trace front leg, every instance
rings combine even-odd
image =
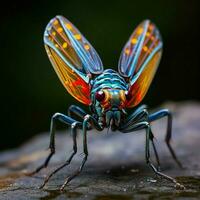
[[[136,123],[137,122],[142,120],[143,119],[147,119],[148,114],[147,110],[147,106],[146,105],[142,105],[139,107],[132,113],[128,116],[127,117],[124,121],[120,123],[119,130],[123,130],[130,129],[131,125]]]
[[[77,118],[77,117],[83,121],[85,116],[88,114],[80,107],[75,105],[71,105],[68,109],[68,116]],[[91,122],[89,120],[88,125],[88,130],[91,130],[92,128]]]
[[[76,171],[71,175],[68,177],[67,178],[63,185],[61,186],[60,190],[63,191],[66,185],[73,179],[80,174],[87,160],[88,155],[87,140],[87,131],[88,123],[89,123],[95,128],[100,131],[104,130],[103,129],[98,123],[97,120],[90,115],[89,114],[85,116],[82,124],[83,141],[83,150],[84,156],[81,164],[77,171]]]
[[[78,106],[74,105],[71,105],[68,109],[68,116],[73,117],[74,116],[75,118],[75,116],[80,118],[82,121],[87,114],[83,109]]]
[[[80,122],[73,119],[72,118],[60,113],[56,113],[52,116],[51,120],[50,131],[50,142],[49,146],[50,152],[48,156],[42,165],[37,168],[32,172],[27,174],[28,175],[32,175],[39,172],[42,169],[47,167],[50,160],[54,154],[55,152],[55,134],[56,122],[59,121],[60,121],[66,124],[71,126],[72,134],[74,145],[74,151],[70,157],[71,158],[70,161],[76,152],[76,136],[75,131],[72,130],[77,127],[81,127],[82,124]],[[76,124],[75,126],[74,128],[74,124]]]
[[[130,114],[128,118],[124,120],[122,124],[120,124],[119,130],[122,132],[130,132],[130,129],[137,123],[143,121],[148,121],[148,115],[147,106],[145,105],[143,105],[138,108],[131,114]],[[151,130],[150,133],[150,139],[152,143],[152,145],[156,160],[157,164],[157,168],[159,172],[160,170],[160,161],[159,157],[154,141],[154,136]]]
[[[70,164],[72,159],[77,152],[77,140],[76,142],[77,132],[78,124],[79,123],[75,122],[71,125],[71,134],[73,138],[73,151],[69,157],[63,164],[58,167],[46,177],[43,183],[40,187],[41,188],[43,188],[48,182],[52,176],[60,170],[64,168],[65,167]]]

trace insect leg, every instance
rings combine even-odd
[[[51,120],[50,131],[50,142],[49,146],[50,152],[44,163],[34,170],[33,172],[27,174],[30,175],[34,175],[34,174],[39,172],[42,169],[47,167],[50,160],[54,154],[55,152],[55,133],[56,121],[58,121],[58,120],[68,125],[71,125],[76,122],[77,123],[78,123],[80,127],[81,123],[82,122],[79,122],[73,119],[72,118],[60,113],[56,113],[52,116]]]
[[[145,105],[141,105],[143,106],[138,107],[135,111],[128,116],[127,119],[124,120],[122,124],[120,124],[119,130],[124,130],[130,128],[131,125],[134,124],[140,120],[146,118],[148,115],[147,108],[146,110],[147,106]]]
[[[81,128],[77,126],[80,125],[76,122],[75,122],[71,124],[71,132],[73,139],[73,151],[70,156],[64,163],[65,164],[63,164],[57,168],[45,178],[44,183],[39,187],[42,188],[43,188],[52,176],[60,170],[66,166],[69,165],[72,159],[77,152],[77,143],[76,139],[77,135],[77,128]]]
[[[73,117],[78,117],[79,119],[84,120],[84,118],[87,114],[83,109],[75,105],[71,105],[68,109],[68,116],[72,117],[75,116]],[[92,128],[91,124],[90,123],[89,121],[88,124],[88,130],[91,130]]]
[[[150,130],[150,141],[151,139],[153,149],[155,156],[157,164],[157,170],[160,171],[161,169],[160,165],[160,161],[158,153],[154,142],[154,136],[151,129]]]
[[[175,182],[176,187],[183,188],[185,187],[180,184],[173,178],[165,174],[158,171],[151,161],[150,158],[149,141],[151,137],[151,131],[150,126],[148,122],[140,122],[135,124],[134,124],[131,129],[122,131],[122,132],[126,133],[139,130],[144,129],[146,130],[146,137],[145,154],[147,164],[152,168],[152,169],[155,173],[156,174],[164,178],[173,182],[174,184]]]
[[[97,121],[90,115],[86,115],[84,118],[83,124],[82,128],[83,127],[82,131],[83,133],[83,150],[84,156],[81,164],[77,171],[76,171],[70,176],[68,176],[66,180],[61,187],[60,190],[63,191],[66,185],[74,178],[80,174],[87,160],[88,155],[87,140],[87,130],[88,122],[92,122],[91,123],[96,129],[100,131],[101,130],[103,129],[99,126]]]
[[[145,119],[146,121],[148,118],[148,112],[146,108],[148,107],[145,105],[140,106],[138,109],[137,109],[127,118],[123,124],[119,129],[121,131],[122,129],[122,132],[127,131],[129,132],[129,128],[130,130],[132,126],[133,126],[140,121]],[[155,156],[157,164],[157,169],[160,170],[160,161],[156,147],[154,141],[154,137],[152,131],[150,131],[150,139],[152,143],[153,149]]]
[[[180,168],[183,168],[181,163],[177,157],[175,152],[172,147],[170,143],[171,138],[172,134],[172,116],[171,112],[167,109],[163,109],[161,110],[149,115],[149,122],[151,122],[159,119],[165,117],[167,117],[168,121],[167,122],[167,130],[166,134],[165,141],[170,152],[173,158],[177,164]]]
[[[87,114],[83,109],[75,105],[71,105],[68,109],[68,114],[71,118],[73,114],[81,118],[82,119],[84,119],[84,116],[88,115]]]
[[[173,182],[174,184],[175,182],[175,187],[182,189],[186,188],[185,187],[179,183],[173,178],[163,173],[159,172],[153,164],[150,159],[149,143],[150,135],[150,125],[147,123],[144,128],[146,129],[146,138],[145,153],[146,151],[145,155],[147,164],[150,166],[155,173],[156,174],[164,178]]]

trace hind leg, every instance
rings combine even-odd
[[[145,152],[146,160],[147,164],[150,166],[155,173],[155,174],[159,175],[159,176],[169,180],[170,181],[174,183],[176,188],[180,189],[184,189],[185,187],[176,181],[176,179],[172,178],[172,177],[160,172],[160,171],[157,170],[153,164],[150,159],[149,143],[150,135],[150,125],[148,124],[144,125],[147,127],[144,127],[146,131],[146,143],[145,148],[146,146],[145,150],[146,154]]]
[[[173,178],[157,170],[153,163],[151,162],[150,157],[150,152],[149,143],[151,135],[151,131],[149,123],[144,121],[145,122],[140,122],[136,123],[133,125],[132,125],[131,129],[126,130],[122,130],[122,132],[127,133],[134,131],[141,130],[141,129],[145,129],[146,131],[146,139],[145,152],[145,156],[147,164],[149,165],[154,172],[156,174],[176,184],[175,185],[175,186],[181,189],[184,189],[184,186],[179,183]]]

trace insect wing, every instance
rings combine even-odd
[[[130,78],[130,85],[129,92],[132,97],[127,103],[127,107],[131,107],[135,106],[141,102],[145,95],[152,81],[158,66],[162,53],[162,40],[160,34],[158,30],[154,24],[148,20],[145,20],[136,28],[123,49],[120,57],[119,64],[119,71],[122,76]]]
[[[161,57],[162,51],[160,50],[154,54],[148,62],[143,70],[140,74],[137,80],[132,84],[131,85],[129,89],[130,96],[132,97],[127,103],[127,107],[133,107],[139,104],[142,100],[147,92],[152,81],[156,72],[157,68],[158,65]]]
[[[62,16],[57,16],[51,20],[45,29],[44,38],[45,49],[54,68],[63,85],[71,95],[81,102],[88,105],[90,104],[90,85],[89,83],[91,74],[95,74],[100,73],[103,71],[102,63],[98,55],[92,46],[78,30],[74,25]]]

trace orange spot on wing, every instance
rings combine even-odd
[[[131,41],[132,44],[135,44],[139,41],[135,38],[133,38]]]
[[[86,50],[89,50],[90,48],[91,47],[87,44],[85,44],[84,47]]]
[[[154,36],[151,36],[151,37],[152,42],[155,38]]]
[[[63,28],[60,27],[56,30],[60,33],[63,31]]]
[[[66,26],[66,27],[68,30],[72,30],[72,28],[71,24],[67,23]]]
[[[57,25],[58,24],[58,20],[55,20],[53,23],[53,25]]]
[[[130,53],[130,49],[128,47],[125,51],[125,54],[129,55]]]
[[[150,32],[147,32],[146,35],[148,38],[150,36]]]
[[[66,42],[64,42],[62,46],[63,48],[67,48],[67,46],[68,46]]]
[[[144,50],[146,52],[148,49],[147,45],[146,47],[145,45],[143,48],[143,52]]]
[[[152,30],[154,29],[154,25],[152,24],[149,25],[149,30],[153,31]]]
[[[81,39],[81,35],[80,34],[76,34],[74,35],[75,39],[80,40]]]
[[[143,28],[141,26],[139,29],[138,27],[137,33],[138,35],[142,34],[143,30]]]

